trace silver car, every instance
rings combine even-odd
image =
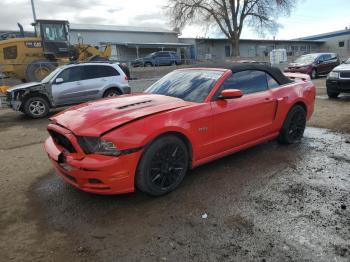
[[[11,88],[7,91],[7,99],[8,105],[16,111],[20,111],[33,118],[40,118],[46,116],[52,108],[76,104],[100,98],[120,95],[125,94],[129,94],[131,90],[128,83],[128,78],[118,64],[106,63],[84,63],[80,64],[72,64],[59,67],[40,82],[35,82],[18,85]]]

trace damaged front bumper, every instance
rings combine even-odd
[[[20,93],[17,93],[16,95],[11,92],[6,92],[6,99],[4,103],[4,105],[5,105],[11,108],[16,111],[20,111],[21,110],[22,102],[20,99]]]
[[[134,178],[138,161],[141,155],[141,151],[117,157],[92,154],[85,154],[81,149],[73,133],[66,129],[58,126],[50,125],[48,129],[50,133],[54,132],[58,133],[67,148],[65,148],[61,145],[51,136],[45,141],[45,150],[55,169],[57,175],[63,178],[66,182],[83,191],[98,194],[122,194],[134,191]]]

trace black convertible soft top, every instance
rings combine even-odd
[[[268,65],[256,63],[237,63],[234,62],[230,63],[216,63],[200,64],[196,66],[192,67],[193,68],[219,68],[228,69],[232,71],[232,73],[235,73],[248,70],[252,70],[263,71],[269,74],[281,85],[288,84],[292,82],[289,78],[284,75],[279,68]]]

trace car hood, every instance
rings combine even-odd
[[[134,94],[130,95],[126,95],[114,98],[104,99],[92,102],[85,103],[68,109],[50,118],[50,120],[57,124],[65,127],[77,135],[82,136],[98,136],[107,132],[112,129],[138,119],[154,114],[192,105],[192,102],[187,102],[181,99],[167,96],[150,94]]]
[[[350,71],[350,64],[342,64],[338,66],[333,69],[333,71]]]
[[[20,90],[24,89],[28,89],[32,87],[42,85],[42,83],[40,82],[29,82],[31,83],[26,83],[14,86],[7,90],[8,92]]]
[[[311,65],[311,63],[290,63],[289,62],[288,67],[303,67]]]

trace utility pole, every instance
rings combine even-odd
[[[32,14],[33,12],[34,24],[36,21],[36,15],[34,1],[35,0],[31,0]]]

